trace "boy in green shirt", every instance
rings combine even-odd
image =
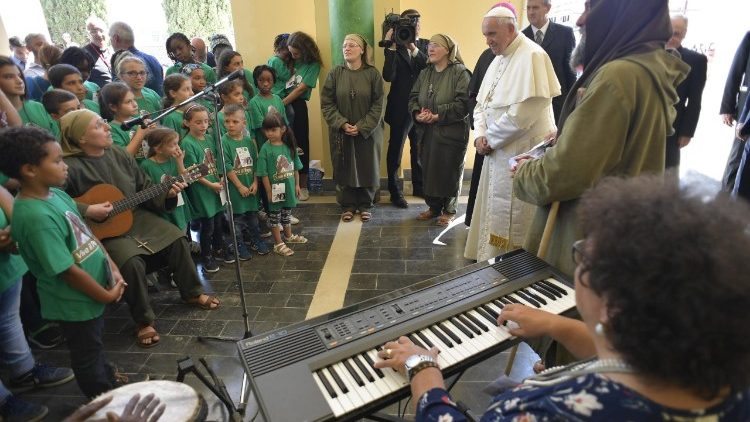
[[[21,182],[21,190],[13,209],[14,217],[11,234],[18,244],[19,251],[30,270],[38,279],[38,290],[44,319],[58,321],[67,341],[72,367],[81,390],[87,397],[94,397],[115,387],[114,369],[106,360],[102,344],[103,314],[105,304],[118,301],[123,294],[126,284],[117,268],[85,223],[72,199],[56,187],[65,184],[68,166],[64,163],[61,147],[51,135],[34,127],[9,128],[0,134],[0,170]]]
[[[92,100],[86,99],[86,88],[83,84],[83,80],[80,71],[71,65],[65,64],[58,64],[51,67],[48,71],[49,82],[53,88],[62,89],[66,90],[76,95],[79,100],[84,107],[100,115],[100,108],[98,103]]]

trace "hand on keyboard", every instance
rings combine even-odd
[[[512,304],[504,307],[497,320],[498,325],[506,325],[510,333],[515,336],[527,338],[535,338],[550,334],[552,322],[560,316],[542,310],[519,304]]]
[[[402,336],[397,341],[387,342],[378,353],[378,356],[381,360],[374,363],[374,367],[379,369],[386,368],[392,368],[403,374],[405,370],[405,362],[407,358],[413,355],[429,355],[436,359],[439,353],[438,348],[433,346],[431,349],[427,350],[416,345],[408,337]]]

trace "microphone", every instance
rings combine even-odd
[[[121,124],[121,129],[124,131],[128,131],[133,127],[138,125],[143,126],[145,116],[138,116],[140,117],[133,118],[129,120],[128,120]]]
[[[244,69],[241,68],[231,73],[226,76],[226,79],[231,81],[239,78],[243,76],[244,76]]]

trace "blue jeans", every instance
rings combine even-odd
[[[243,214],[234,214],[235,230],[238,238],[238,242],[244,241],[256,244],[261,241],[259,229],[258,211],[249,211]],[[249,238],[245,238],[244,234],[248,234]]]
[[[0,295],[0,357],[5,368],[9,370],[11,378],[20,376],[31,370],[34,366],[35,362],[25,337],[19,313],[21,286],[21,278]],[[0,404],[12,393],[0,382]]]

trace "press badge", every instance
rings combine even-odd
[[[272,185],[272,203],[284,202],[286,198],[286,183],[278,183]]]

